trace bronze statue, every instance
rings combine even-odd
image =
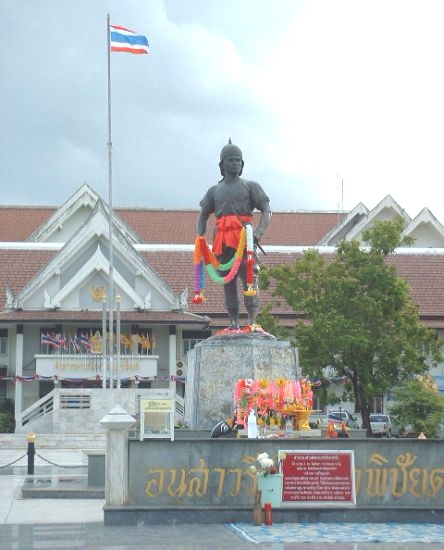
[[[197,223],[197,233],[201,238],[205,234],[208,218],[213,213],[216,218],[216,230],[213,241],[213,252],[219,262],[226,265],[238,254],[242,254],[242,260],[239,264],[238,270],[232,279],[224,284],[225,305],[229,315],[230,323],[228,330],[239,330],[239,303],[237,283],[238,276],[242,280],[244,291],[244,301],[248,314],[249,325],[254,326],[259,303],[257,291],[257,281],[259,268],[257,253],[259,242],[271,219],[271,211],[269,205],[269,198],[258,183],[240,178],[244,165],[241,149],[230,142],[221,149],[219,168],[223,177],[218,183],[209,189],[200,203],[201,210]],[[248,230],[242,234],[252,234],[253,250],[249,251],[245,249],[240,252],[238,248],[243,226]],[[252,228],[253,210],[258,210],[262,213],[257,228]],[[226,271],[220,271],[221,275],[228,274],[228,267]],[[247,275],[250,268],[250,277]]]

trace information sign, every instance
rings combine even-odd
[[[144,397],[140,399],[140,440],[147,438],[168,438],[174,441],[174,428],[175,402],[173,398],[154,397]]]
[[[352,506],[356,504],[354,469],[354,452],[350,450],[324,451],[307,451],[279,450],[279,458],[283,475],[282,488],[282,505],[319,506]]]

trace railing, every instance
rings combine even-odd
[[[75,409],[79,410],[84,409],[89,409],[93,406],[92,399],[92,395],[87,393],[78,393],[70,391],[63,391],[59,389],[54,389],[49,393],[22,412],[17,415],[16,423],[18,429],[52,412],[56,409],[70,410]],[[175,412],[178,417],[184,418],[185,408],[185,402],[184,398],[175,393]],[[165,390],[166,394],[169,390]]]
[[[182,417],[184,417],[185,411],[185,402],[184,398],[177,394],[175,396],[175,406],[176,414]]]
[[[24,411],[18,414],[16,419],[17,427],[21,427],[38,418],[42,417],[48,413],[54,411],[54,401],[56,389],[52,391],[40,399],[29,407]]]

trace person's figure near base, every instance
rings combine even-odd
[[[213,252],[221,264],[226,264],[235,255],[239,242],[242,229],[246,224],[252,224],[253,210],[259,210],[262,214],[258,225],[253,231],[255,247],[254,252],[253,283],[250,287],[247,283],[247,270],[245,260],[245,255],[237,273],[232,280],[224,284],[225,305],[230,319],[230,330],[239,330],[239,301],[237,283],[238,276],[242,280],[244,291],[244,303],[248,313],[248,321],[250,326],[254,325],[257,312],[259,306],[257,281],[259,268],[256,250],[259,241],[270,222],[271,212],[269,205],[269,199],[259,184],[240,178],[244,165],[241,149],[230,142],[221,149],[219,168],[223,177],[221,181],[209,189],[200,203],[201,210],[197,223],[197,232],[200,237],[205,234],[209,215],[214,214],[216,218],[216,230],[213,242]],[[226,275],[226,271],[220,275]]]

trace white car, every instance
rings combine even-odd
[[[388,414],[378,413],[371,413],[370,416],[370,423],[372,435],[378,437],[384,437],[399,436],[399,427],[395,426],[392,421],[390,416]]]

